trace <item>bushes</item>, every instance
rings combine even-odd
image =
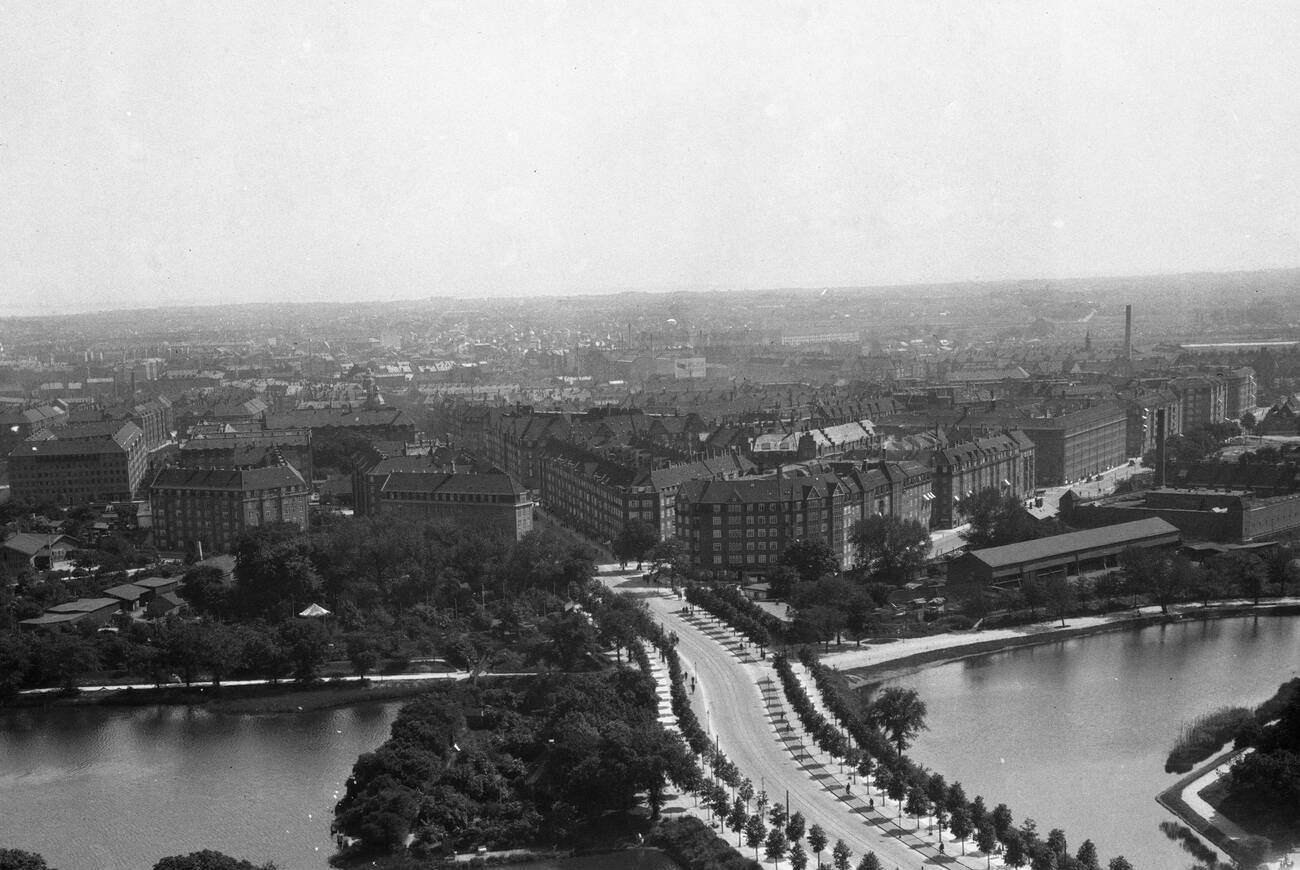
[[[1166,761],[1165,772],[1182,773],[1190,772],[1196,763],[1209,757],[1226,743],[1233,739],[1244,726],[1255,721],[1254,716],[1249,709],[1242,707],[1223,707],[1209,713],[1199,716],[1190,723],[1184,725]]]
[[[648,844],[660,848],[686,870],[761,870],[761,865],[741,854],[700,820],[693,817],[681,818],[662,822],[649,834]]]

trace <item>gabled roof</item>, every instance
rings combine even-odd
[[[43,551],[52,544],[57,545],[66,542],[75,547],[79,542],[69,536],[62,534],[51,535],[39,533],[18,532],[5,539],[0,545],[4,548],[16,551],[28,556],[34,556]]]
[[[92,613],[110,607],[117,607],[120,603],[118,599],[107,597],[83,598],[46,608],[46,613]]]
[[[1176,541],[1180,534],[1176,527],[1161,518],[1148,518],[1135,521],[1058,535],[1019,543],[972,551],[968,555],[994,568],[1005,567],[1052,558],[1071,553],[1117,546],[1170,536]]]

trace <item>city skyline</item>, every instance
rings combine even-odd
[[[15,85],[0,96],[0,181],[10,193],[0,205],[0,282],[8,314],[260,301],[370,301],[435,297],[566,295],[644,290],[873,286],[1286,268],[1300,248],[1300,155],[1277,146],[1300,133],[1289,47],[1300,32],[1300,15],[1286,4],[1180,6],[1177,19],[1158,4],[1055,4],[1029,11],[991,4],[750,6],[606,9],[559,3],[532,6],[399,4],[376,11],[289,3],[280,7],[25,6],[11,11],[17,24],[0,37],[0,68]]]

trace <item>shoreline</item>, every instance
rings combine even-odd
[[[1212,820],[1203,815],[1188,804],[1183,795],[1187,788],[1207,774],[1215,771],[1221,765],[1233,759],[1240,754],[1242,750],[1230,749],[1218,754],[1179,779],[1156,796],[1155,801],[1194,831],[1229,856],[1233,857],[1233,838]]]
[[[145,688],[129,687],[91,691],[80,690],[74,695],[51,693],[22,696],[0,706],[0,711],[7,710],[91,707],[134,707],[159,706],[198,707],[212,712],[233,715],[273,715],[320,710],[366,703],[400,700],[421,694],[443,680],[416,679],[379,682],[353,678],[344,682],[322,681],[307,685],[290,682],[252,686],[197,684],[191,686],[173,685]]]
[[[1154,611],[1105,616],[1082,617],[1067,621],[1067,626],[1041,622],[1013,628],[987,630],[1000,636],[974,641],[978,634],[945,634],[896,641],[861,650],[851,649],[821,655],[821,661],[847,677],[856,689],[905,676],[922,668],[1023,647],[1059,642],[1097,634],[1165,624],[1247,616],[1300,616],[1300,599],[1289,598],[1280,601],[1262,602],[1258,605],[1243,603],[1173,611],[1163,615],[1155,605],[1147,606]],[[851,663],[859,659],[864,660],[862,664]]]

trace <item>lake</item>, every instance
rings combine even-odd
[[[1153,800],[1178,777],[1164,772],[1164,761],[1183,723],[1222,705],[1254,706],[1269,697],[1283,681],[1300,674],[1300,618],[1263,616],[1174,623],[1019,648],[931,667],[891,682],[916,689],[929,708],[928,725],[909,754],[925,765],[963,783],[969,798],[982,793],[989,808],[1007,802],[1018,824],[1026,816],[1034,818],[1042,835],[1055,826],[1065,830],[1072,852],[1087,837],[1094,841],[1105,860],[1122,853],[1140,870],[1190,866],[1192,860],[1158,830],[1159,821],[1174,818]]]

